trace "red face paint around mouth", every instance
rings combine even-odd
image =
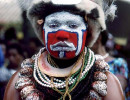
[[[43,38],[44,44],[46,44],[46,45],[46,47],[49,53],[56,58],[60,58],[60,56],[59,56],[61,52],[61,51],[65,53],[64,54],[62,58],[68,59],[76,57],[75,56],[76,51],[77,47],[78,47],[78,34],[76,33],[66,31],[62,30],[56,31],[57,32],[52,32],[48,33],[47,39],[47,43],[46,43],[45,42],[45,33],[43,29]],[[65,42],[69,42],[67,43],[73,44],[73,45],[76,49],[72,50],[65,50],[63,51],[59,49],[59,52],[57,49],[55,52],[54,48],[52,51],[51,45],[56,48],[56,47],[59,48],[57,47],[62,48],[62,47],[64,48],[68,46],[69,48],[69,45],[63,43]],[[83,36],[83,42],[85,42],[81,45],[83,46],[81,50],[83,50],[84,46],[85,46],[86,34],[88,32],[85,32]],[[61,45],[60,43],[61,41]],[[70,46],[72,47],[72,45]],[[57,44],[59,45],[56,45]]]

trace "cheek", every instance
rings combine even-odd
[[[56,35],[53,33],[49,33],[47,39],[47,43],[48,45],[53,44],[59,41],[56,40]]]
[[[54,33],[48,33],[47,37],[45,37],[45,31],[43,29],[43,40],[44,44],[46,44],[46,40],[48,45],[53,44],[57,42],[56,39],[56,34]]]
[[[43,29],[43,40],[44,44],[49,51],[50,53],[51,54],[56,57],[58,56],[58,52],[54,52],[50,50],[50,44],[54,44],[54,40],[56,36],[54,35],[56,34],[52,33],[48,34],[48,36],[45,40],[45,32]],[[46,39],[47,41],[47,46],[45,41]]]
[[[81,51],[82,52],[85,46],[86,39],[87,35],[87,31],[85,31],[83,35],[83,41]]]
[[[79,36],[75,33],[70,33],[70,37],[69,42],[72,42],[75,46],[76,47],[77,47],[78,37]]]
[[[45,46],[45,31],[43,29],[43,40]]]
[[[44,45],[45,43],[46,45],[45,40],[47,40],[47,46],[49,47],[50,44],[54,44],[60,41],[60,39],[59,41],[56,37],[56,33],[49,33],[46,39],[45,37],[45,33],[43,29],[43,39]],[[78,37],[79,36],[75,33],[70,33],[69,35],[69,39],[67,41],[72,43],[76,46],[74,47],[77,47]]]

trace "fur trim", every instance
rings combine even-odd
[[[62,5],[60,4],[65,5],[67,4],[68,5],[77,4],[81,2],[81,0],[53,0],[51,1],[55,4],[59,4]]]
[[[66,7],[67,11],[74,13],[72,12],[74,12],[73,8],[79,10],[79,12],[85,12],[86,16],[88,16],[89,33],[89,37],[88,35],[86,42],[87,46],[91,47],[94,43],[98,37],[101,31],[105,31],[106,30],[105,19],[107,19],[107,16],[112,16],[114,19],[114,11],[110,11],[112,10],[116,10],[116,5],[114,9],[114,7],[113,3],[111,4],[113,5],[107,4],[111,2],[105,2],[108,1],[114,1],[112,0],[82,0],[79,4],[71,5],[71,8],[70,6]],[[28,13],[27,15],[29,19],[33,25],[34,28],[36,33],[37,33],[37,35],[40,39],[42,42],[42,29],[43,23],[42,25],[38,25],[37,23],[37,19],[38,20],[42,18],[44,19],[47,16],[52,13],[54,13],[62,10],[63,12],[64,7],[61,6],[64,6],[65,5],[59,5],[58,3],[58,7],[56,4],[52,4],[51,0],[41,0],[41,2],[34,2],[30,8],[29,7]],[[104,5],[108,5],[109,7],[109,5],[112,7],[105,8]],[[52,6],[57,6],[56,7],[56,10],[55,7],[54,8],[53,10]],[[106,13],[104,16],[104,12],[106,12]],[[48,5],[48,6],[47,8],[46,5]],[[49,3],[51,5],[49,6]],[[60,7],[62,8],[61,10]],[[50,10],[47,9],[49,8]],[[51,9],[50,7],[50,6],[51,6]]]
[[[38,4],[39,2],[44,1],[46,3],[51,2],[51,0],[33,0],[33,4]]]
[[[103,30],[105,30],[106,29],[105,20],[103,9],[97,4],[90,0],[81,0],[83,1],[75,6],[80,9],[85,11],[87,13],[85,14],[90,14],[92,10],[96,8],[97,9],[98,9],[99,14],[99,18],[97,18],[97,20],[100,24]]]

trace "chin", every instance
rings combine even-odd
[[[62,60],[69,60],[74,58],[76,57],[70,57],[72,58],[68,57],[70,58],[66,57],[61,57],[63,58],[53,56],[54,58]]]
[[[78,56],[71,56],[67,57],[63,56],[65,57],[59,57],[51,55],[54,57],[54,58],[62,60],[70,60],[76,57]]]
[[[76,57],[70,57],[72,58],[63,57],[65,58],[60,58],[58,59],[65,60],[69,60],[74,58]]]

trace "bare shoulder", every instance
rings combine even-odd
[[[106,96],[105,95],[104,100],[125,100],[121,86],[119,82],[119,81],[116,76],[109,72],[107,72],[107,79],[108,77],[107,82],[107,92],[108,92]]]
[[[18,79],[18,75],[19,71],[17,71],[11,78],[7,85],[4,96],[4,100],[20,100],[19,92],[15,89],[15,83]]]

